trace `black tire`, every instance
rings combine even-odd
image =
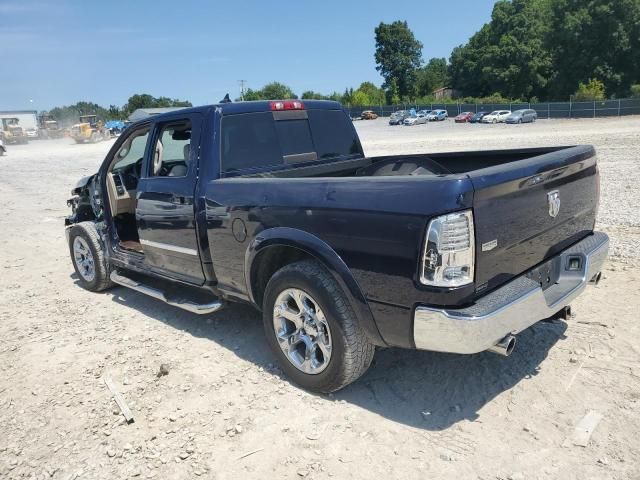
[[[111,270],[105,258],[103,245],[100,239],[94,223],[89,221],[78,223],[72,226],[69,233],[69,246],[71,259],[78,278],[78,283],[84,288],[91,291],[96,292],[102,291],[115,285],[110,280]],[[79,263],[74,252],[74,245],[78,236],[79,238],[78,243],[84,242],[92,257],[93,269],[94,274],[91,278]]]
[[[282,368],[291,380],[307,390],[322,393],[334,392],[353,382],[366,372],[372,361],[375,350],[374,345],[368,341],[366,334],[360,326],[355,313],[345,294],[327,270],[316,261],[306,260],[287,265],[275,273],[268,283],[265,291],[263,305],[263,321],[267,340]],[[286,290],[291,288],[300,289],[314,298],[325,315],[331,334],[332,352],[326,368],[319,373],[311,374],[301,371],[290,361],[279,345],[274,328],[274,307],[277,297]]]

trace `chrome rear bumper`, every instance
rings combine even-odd
[[[482,297],[472,306],[461,309],[435,308],[426,306],[418,306],[414,313],[414,340],[416,348],[435,351],[466,354],[478,353],[492,347],[507,335],[519,333],[540,320],[550,317],[572,302],[583,290],[592,278],[598,276],[608,253],[609,241],[608,236],[601,232],[596,232],[559,254],[561,267],[558,282],[544,290],[534,281],[523,275]],[[568,270],[569,260],[580,258],[580,269]]]

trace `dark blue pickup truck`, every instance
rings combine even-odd
[[[230,103],[181,110],[149,118],[132,125],[120,136],[95,175],[82,179],[72,191],[72,214],[66,220],[67,237],[79,285],[97,292],[117,283],[200,315],[217,311],[228,301],[249,302],[262,312],[267,340],[289,377],[307,389],[326,393],[342,388],[366,372],[378,345],[470,354],[490,350],[508,356],[515,345],[515,335],[540,320],[562,313],[590,281],[597,281],[608,250],[608,236],[594,231],[599,198],[599,175],[593,146],[578,146],[471,152],[366,157],[352,122],[337,102],[296,100]]]

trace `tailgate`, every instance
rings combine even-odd
[[[469,174],[475,188],[474,205],[474,214],[476,237],[476,291],[486,291],[494,288],[537,265],[591,233],[594,227],[599,195],[599,176],[596,164],[595,149],[591,146],[562,147],[555,151],[527,159],[474,171]]]

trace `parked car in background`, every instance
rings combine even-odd
[[[474,113],[472,112],[463,112],[454,118],[456,119],[454,119],[456,123],[465,123],[469,122],[474,115]]]
[[[505,122],[511,124],[516,123],[520,124],[521,123],[529,123],[537,121],[537,112],[532,109],[522,109],[513,112],[506,118]]]
[[[489,114],[491,112],[485,111],[481,111],[474,114],[469,121],[471,123],[480,123],[484,117],[485,116]]]
[[[404,119],[404,125],[407,126],[415,125],[420,124],[426,124],[427,122],[426,115],[422,113],[418,112],[415,116],[411,116]]]
[[[26,131],[26,136],[31,139],[36,139],[40,137],[36,128],[28,128],[24,131]]]
[[[361,119],[364,120],[373,120],[378,118],[378,115],[374,112],[369,110],[367,111],[363,111],[361,115]]]
[[[400,110],[392,113],[389,120],[389,125],[402,125],[404,121],[404,119],[408,117],[410,115],[408,111],[404,110]]]
[[[439,110],[434,110],[429,113],[426,117],[428,121],[443,121],[447,119],[448,117],[448,113],[446,110],[438,109]]]
[[[504,123],[506,119],[512,112],[508,110],[498,110],[490,113],[491,114],[485,115],[482,119],[482,123]]]

